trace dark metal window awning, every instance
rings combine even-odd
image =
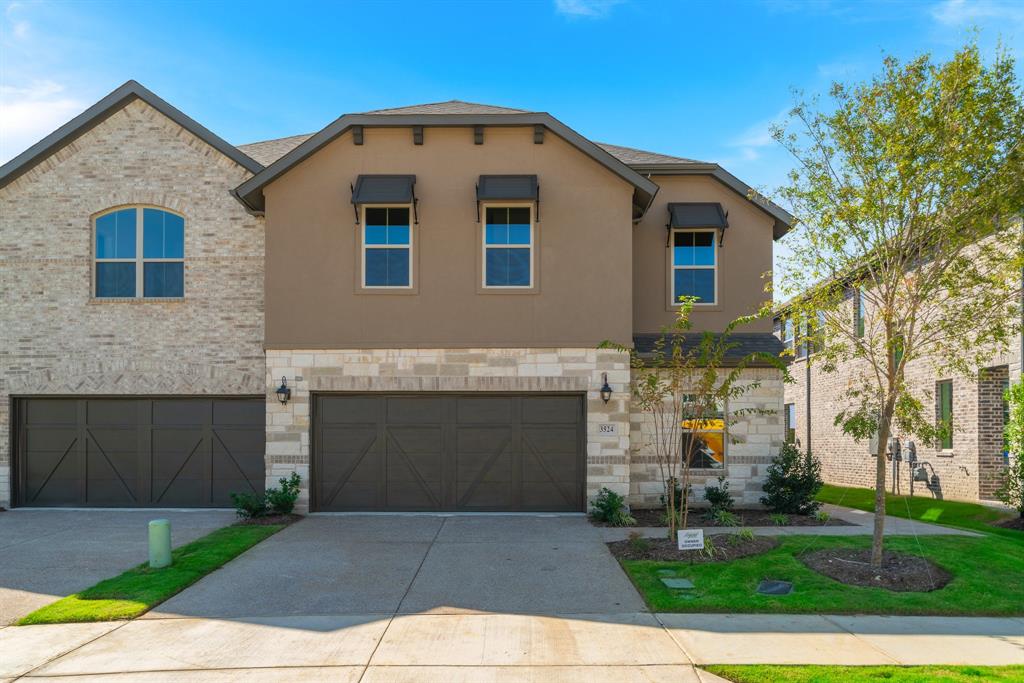
[[[689,202],[685,203],[668,203],[669,222],[666,226],[671,238],[671,229],[678,229],[716,228],[721,230],[719,244],[721,246],[725,230],[728,226],[728,214],[723,208],[721,204],[716,202]]]
[[[537,208],[535,219],[539,221],[539,187],[537,175],[481,175],[476,188],[478,221],[480,213],[479,208],[481,202],[502,201],[530,201],[535,203]]]
[[[360,205],[375,204],[412,204],[415,220],[418,224],[417,201],[415,194],[416,175],[360,175],[357,179],[355,185],[351,186],[352,202],[356,211],[356,224],[360,222],[359,209]]]

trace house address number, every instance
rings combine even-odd
[[[599,434],[606,435],[618,435],[618,425],[613,423],[600,423],[599,426]]]

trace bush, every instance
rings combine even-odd
[[[1003,469],[1001,487],[995,492],[1000,501],[1019,512],[1024,519],[1024,383],[1018,382],[1007,389],[1005,396],[1010,412],[1010,418],[1004,429],[1004,439],[1007,450],[1011,453],[1009,467]]]
[[[624,497],[605,487],[600,490],[592,503],[591,516],[596,520],[612,526],[630,526],[636,524],[635,520],[629,513]]]
[[[821,504],[814,499],[823,484],[820,473],[820,463],[809,454],[804,455],[795,444],[786,443],[768,468],[766,481],[763,487],[766,495],[759,500],[770,510],[777,513],[807,515],[814,513]]]
[[[288,478],[279,479],[280,489],[274,488],[267,489],[265,496],[266,504],[269,510],[272,514],[283,515],[287,515],[292,513],[299,494],[300,483],[301,479],[297,473],[293,472]]]
[[[712,514],[712,519],[717,526],[728,527],[736,527],[740,526],[741,522],[740,518],[735,514],[727,510],[717,510]]]
[[[718,477],[718,486],[705,486],[704,498],[710,505],[712,517],[721,511],[731,512],[734,502],[729,491],[729,484],[724,475]]]
[[[641,532],[637,531],[633,531],[629,533],[628,542],[632,549],[639,552],[644,552],[650,549],[651,545],[649,539],[645,538]]]
[[[819,510],[814,513],[814,519],[820,523],[825,524],[831,519],[831,514],[823,510]]]
[[[244,493],[231,493],[230,496],[234,504],[237,515],[243,519],[249,519],[261,517],[267,515],[267,505],[264,497],[254,493],[242,492]]]
[[[774,513],[770,515],[771,522],[777,526],[787,526],[789,523],[789,518],[787,514],[781,513]]]

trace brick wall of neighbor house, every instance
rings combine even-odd
[[[629,358],[624,352],[578,348],[528,349],[524,348],[476,349],[267,350],[266,392],[272,395],[283,375],[291,380],[292,398],[285,406],[275,401],[268,403],[267,428],[267,486],[276,485],[278,479],[295,470],[302,477],[303,485],[297,508],[307,512],[310,453],[310,394],[315,392],[352,391],[587,392],[587,498],[591,498],[603,485],[626,495],[629,487],[629,425],[628,402]],[[605,371],[615,395],[606,405],[598,393]],[[599,434],[599,423],[617,424],[618,435],[607,436]]]
[[[742,410],[755,410],[759,412],[729,419],[735,421],[727,427],[725,470],[700,469],[692,471],[693,499],[696,505],[702,505],[705,484],[717,484],[717,478],[724,474],[737,504],[756,507],[763,493],[762,488],[768,466],[783,444],[784,430],[782,407],[783,386],[782,373],[775,369],[748,369],[743,372],[741,382],[760,383],[741,397],[730,402],[727,408],[727,414]],[[658,506],[665,487],[665,477],[652,445],[655,437],[654,420],[649,413],[630,411],[630,504],[640,508]]]
[[[0,380],[0,505],[10,505],[9,397],[21,395],[72,394],[81,395],[176,394],[264,395],[266,381],[263,349],[263,220],[247,215],[227,191],[248,177],[248,172],[138,99],[0,190]],[[92,215],[114,206],[140,203],[164,206],[185,215],[185,301],[96,301],[91,298]]]
[[[953,384],[953,410],[954,430],[952,451],[943,451],[912,436],[897,434],[903,442],[914,440],[919,460],[927,461],[939,479],[939,494],[942,498],[969,500],[990,499],[995,488],[994,477],[1002,462],[1002,384],[1010,375],[1011,361],[1020,367],[1013,351],[992,359],[992,374],[972,380],[952,375],[939,376],[926,358],[908,363],[905,375],[911,391],[924,402],[929,415],[934,419],[938,416],[936,381],[951,380]],[[843,394],[859,381],[858,363],[844,363],[834,372],[824,372],[812,362],[810,370],[811,400],[810,449],[822,462],[822,474],[827,483],[873,488],[875,479],[875,459],[868,451],[868,442],[857,443],[834,425],[835,416],[849,405]],[[794,403],[796,414],[796,437],[805,448],[808,442],[807,399],[807,361],[797,360],[789,368],[794,381],[784,387],[785,403]],[[907,494],[910,484],[909,468],[904,463],[900,472],[900,490]],[[914,495],[933,495],[921,482],[914,482]],[[887,488],[892,489],[892,468],[890,463],[886,471]]]

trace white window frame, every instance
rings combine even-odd
[[[360,234],[361,252],[361,285],[362,289],[379,290],[410,290],[414,288],[414,255],[415,227],[413,219],[413,208],[411,204],[365,204],[360,207],[361,216]],[[366,210],[374,208],[407,208],[409,212],[409,241],[407,245],[397,245],[382,244],[367,245],[366,240]],[[367,285],[367,265],[366,261],[367,249],[377,249],[380,248],[406,249],[408,252],[409,276],[407,285]]]
[[[671,232],[669,255],[670,276],[669,280],[670,302],[672,306],[680,306],[679,295],[675,290],[675,270],[714,270],[714,288],[715,300],[711,302],[696,302],[693,307],[703,306],[711,307],[720,305],[720,297],[718,277],[718,248],[717,243],[718,229],[673,228]],[[714,258],[714,264],[710,266],[704,265],[690,265],[676,266],[674,259],[675,239],[676,233],[710,233],[712,237],[712,251]]]
[[[101,301],[133,300],[138,299],[150,301],[179,301],[185,298],[187,285],[184,266],[187,256],[185,234],[187,227],[187,218],[181,213],[161,206],[146,204],[115,206],[92,216],[92,250],[93,262],[91,272],[91,299]],[[147,258],[143,257],[144,239],[144,209],[151,209],[168,213],[181,218],[183,222],[183,256],[179,258]],[[135,250],[136,254],[134,258],[98,258],[97,253],[97,221],[105,216],[127,210],[134,210],[136,214],[136,235]],[[178,297],[145,297],[144,292],[144,263],[183,263],[182,284],[182,295]],[[97,296],[97,267],[98,263],[132,263],[136,264],[135,279],[135,296],[119,297]]]
[[[529,290],[535,286],[536,276],[535,249],[535,238],[536,234],[535,225],[534,202],[486,202],[481,204],[481,233],[480,231],[482,248],[481,257],[481,287],[488,290]],[[487,251],[490,248],[529,248],[530,276],[528,285],[487,285]],[[530,241],[528,245],[513,244],[499,245],[487,245],[487,208],[526,208],[530,211],[529,232]]]

